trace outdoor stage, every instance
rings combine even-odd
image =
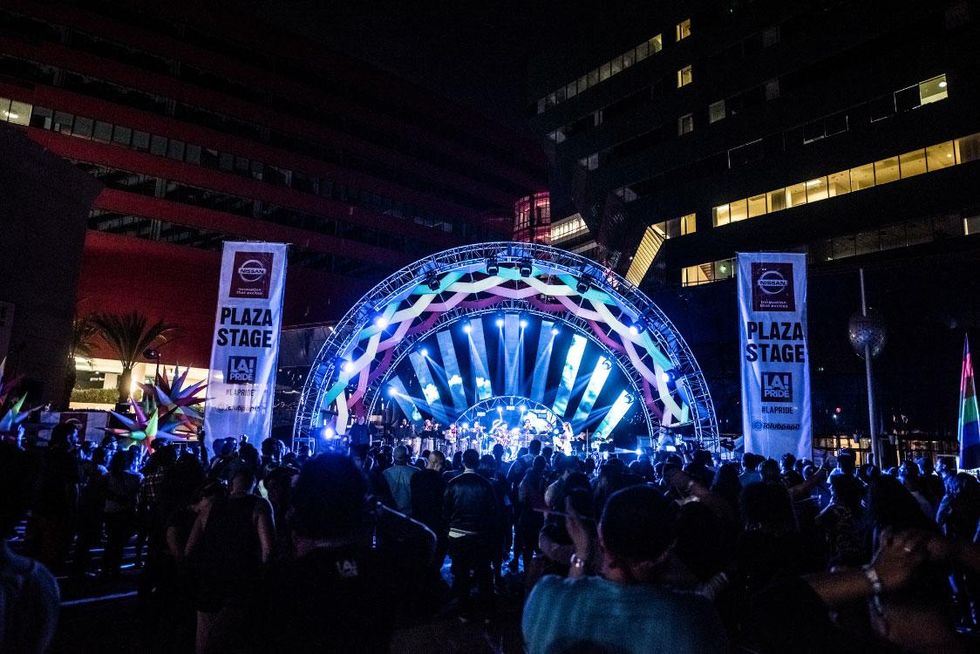
[[[329,440],[343,436],[358,416],[372,417],[392,439],[426,438],[459,447],[460,442],[483,449],[498,441],[514,451],[532,436],[563,450],[667,435],[717,448],[718,429],[710,394],[695,357],[665,314],[632,284],[596,262],[557,248],[523,243],[500,242],[453,248],[409,265],[373,288],[340,321],[317,356],[304,387],[294,425],[294,444],[320,449]]]

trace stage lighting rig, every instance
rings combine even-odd
[[[495,257],[487,258],[486,265],[486,270],[489,275],[497,275],[499,272],[499,263]]]
[[[576,290],[580,295],[584,294],[590,290],[591,286],[589,280],[585,277],[583,271],[583,276],[580,276],[578,281],[576,285]]]
[[[433,272],[428,273],[425,280],[425,284],[433,291],[437,291],[440,286],[440,280],[438,275],[435,271],[431,271]]]
[[[533,270],[533,264],[530,258],[525,258],[520,261],[519,268],[519,272],[522,277],[528,277],[532,274]]]

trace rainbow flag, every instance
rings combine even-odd
[[[969,348],[968,338],[965,338],[964,355],[960,386],[960,408],[958,426],[958,437],[960,444],[960,469],[967,469],[980,468],[980,418],[972,360]]]

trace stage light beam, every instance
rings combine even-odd
[[[623,390],[593,434],[593,438],[597,440],[607,438],[627,413],[631,406],[634,398],[628,392]]]
[[[572,338],[572,342],[568,350],[564,366],[562,371],[561,380],[552,409],[555,414],[560,418],[564,416],[573,390],[587,342],[586,338],[576,333]]]
[[[611,372],[612,368],[610,361],[605,356],[600,356],[597,361],[576,411],[572,419],[573,429],[577,430],[587,421],[598,398]]]

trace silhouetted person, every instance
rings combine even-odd
[[[451,569],[453,577],[452,592],[459,603],[460,617],[465,620],[473,617],[474,608],[488,618],[492,603],[492,582],[491,561],[494,555],[494,533],[497,504],[491,482],[477,473],[480,462],[480,455],[475,449],[468,449],[463,453],[462,460],[464,471],[448,483],[444,501],[444,517],[449,528],[448,538],[449,544],[448,549],[452,562]],[[476,605],[471,602],[470,593],[475,584],[480,599]]]

